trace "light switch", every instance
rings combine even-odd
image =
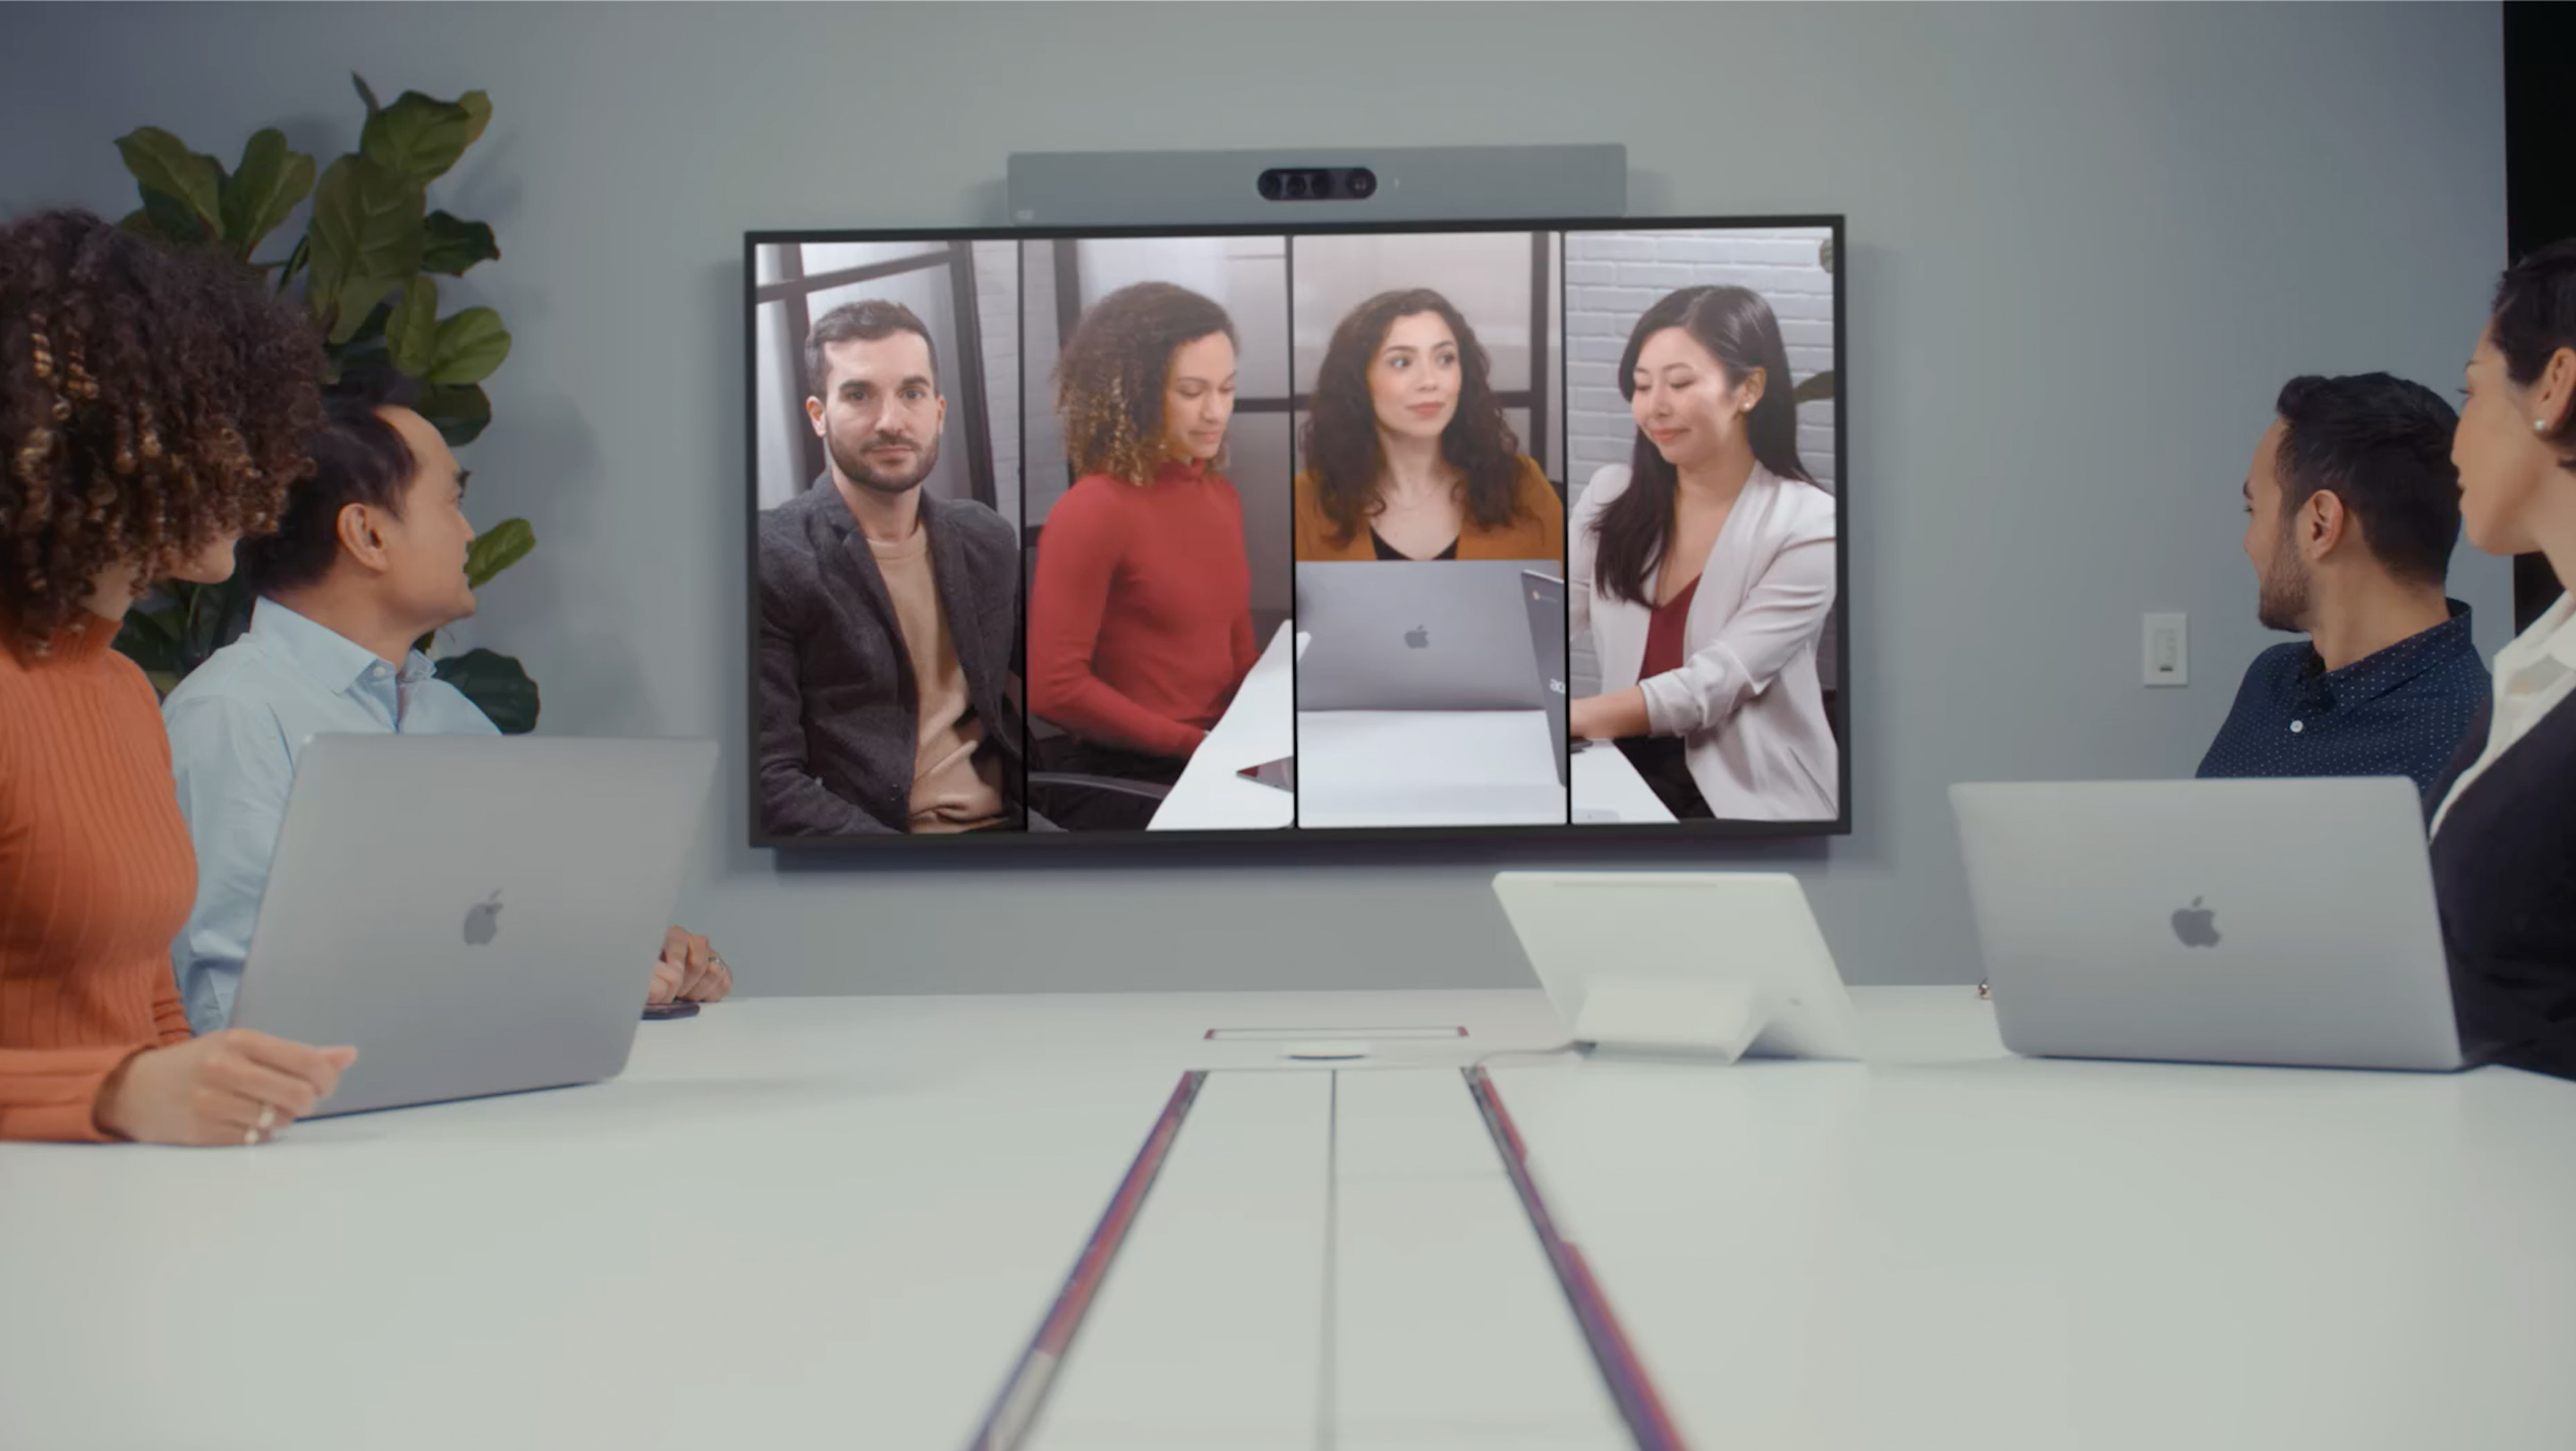
[[[2188,649],[2187,616],[2182,613],[2150,613],[2144,616],[2144,646],[2143,683],[2151,687],[2188,685]]]

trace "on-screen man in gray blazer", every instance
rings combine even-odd
[[[813,324],[803,351],[810,391],[805,408],[831,464],[809,490],[760,516],[758,535],[758,808],[767,835],[824,837],[1019,828],[1023,824],[1022,727],[1013,680],[1020,569],[1016,529],[983,503],[926,496],[920,486],[936,464],[945,412],[931,339],[919,318],[900,304],[872,299],[838,306]]]

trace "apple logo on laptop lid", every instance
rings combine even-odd
[[[501,893],[497,888],[491,898],[469,910],[464,922],[463,937],[466,945],[479,947],[490,944],[497,936],[499,915],[502,910]]]
[[[2195,896],[2189,907],[2177,910],[2172,914],[2171,923],[2175,935],[2184,946],[2192,948],[2214,948],[2223,940],[2215,925],[2215,912],[2203,906],[2203,898]]]

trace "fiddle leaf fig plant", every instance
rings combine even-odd
[[[480,90],[447,102],[410,90],[383,104],[363,77],[351,77],[365,111],[357,149],[323,164],[290,148],[282,131],[264,128],[250,137],[231,169],[159,127],[140,127],[115,142],[142,203],[120,223],[131,232],[173,245],[219,247],[305,306],[325,339],[324,383],[364,370],[389,370],[413,380],[417,408],[455,449],[472,443],[492,421],[491,401],[483,386],[508,358],[513,341],[496,309],[473,305],[443,315],[438,278],[459,278],[502,255],[491,226],[429,207],[428,187],[450,171],[490,124],[492,103]],[[172,585],[130,613],[117,643],[165,692],[247,627],[253,601],[238,579],[214,586]],[[505,733],[533,730],[540,706],[536,686],[512,657],[481,649],[437,660],[438,674],[476,701]],[[478,588],[534,550],[536,536],[526,520],[513,518],[482,532],[469,553],[469,581]],[[282,230],[309,201],[303,233],[289,239]]]

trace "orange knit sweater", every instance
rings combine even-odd
[[[0,647],[0,1139],[104,1139],[94,1112],[101,1082],[135,1052],[189,1037],[169,954],[194,902],[196,865],[173,783],[170,751],[153,689],[135,664],[110,649],[116,629],[106,620],[89,620],[60,634],[43,656],[23,646]]]

